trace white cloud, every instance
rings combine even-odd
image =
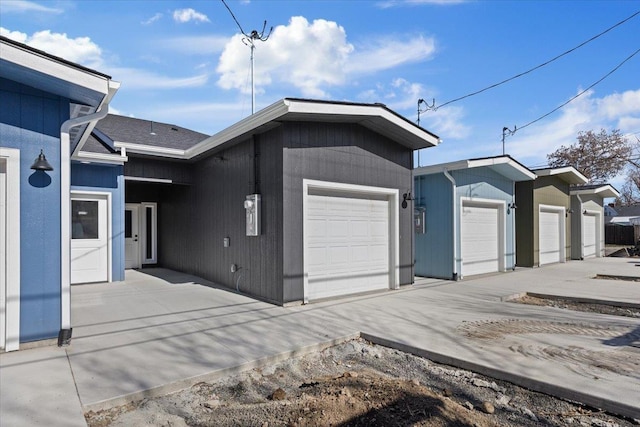
[[[310,22],[302,16],[291,17],[288,25],[276,26],[267,42],[255,41],[255,68],[254,75],[257,92],[262,93],[264,86],[272,83],[293,86],[299,89],[305,97],[327,97],[329,88],[348,84],[355,75],[374,74],[375,72],[426,59],[434,52],[434,40],[421,37],[412,37],[405,40],[391,38],[370,40],[367,45],[356,47],[348,42],[345,29],[335,22],[319,19]],[[250,50],[242,43],[243,35],[235,35],[227,44],[220,57],[217,71],[220,75],[218,85],[225,89],[238,89],[245,93],[250,92],[249,60]]]
[[[82,37],[72,38],[68,37],[66,33],[53,33],[49,30],[35,32],[32,36],[17,31],[13,31],[0,27],[0,35],[10,38],[14,40],[28,45],[64,59],[93,68],[101,67],[103,64],[101,48],[88,37]]]
[[[154,15],[146,20],[141,22],[142,25],[149,25],[160,20],[163,16],[163,14],[161,13],[157,13]]]
[[[591,130],[598,131],[602,128],[610,130],[619,128],[622,134],[637,131],[640,124],[640,89],[606,95],[600,98],[595,97],[595,90],[590,90],[580,97],[560,110],[559,117],[540,122],[518,132],[507,140],[508,152],[525,162],[540,164],[546,163],[546,155],[551,153],[562,145],[569,145],[575,143],[578,132]]]
[[[425,93],[434,93],[434,90],[427,90],[422,84],[410,82],[401,78],[396,78],[387,86],[378,83],[375,89],[366,90],[359,95],[359,99],[365,102],[382,102],[395,111],[408,113],[407,117],[416,117],[418,100]],[[444,140],[468,138],[472,130],[468,125],[464,124],[465,112],[463,107],[453,106],[433,111],[422,111],[420,118],[420,125],[426,129],[435,133]]]
[[[205,85],[208,80],[208,74],[201,74],[185,77],[171,77],[162,75],[146,70],[131,68],[123,68],[114,67],[106,69],[112,76],[116,76],[118,80],[122,82],[122,88],[131,89],[173,89],[195,87],[199,87]]]
[[[178,9],[173,12],[173,18],[176,22],[181,23],[186,23],[191,21],[200,22],[210,22],[209,18],[205,14],[198,12],[191,8],[184,9]]]
[[[204,86],[207,82],[209,77],[207,73],[201,73],[191,76],[172,77],[158,74],[154,72],[141,69],[122,67],[107,63],[103,60],[101,48],[87,37],[69,38],[65,33],[53,33],[49,30],[39,31],[30,36],[24,33],[10,30],[0,27],[0,35],[4,36],[62,58],[110,74],[116,80],[122,82],[122,87],[128,90],[143,89],[172,89]]]
[[[13,13],[36,12],[59,14],[64,12],[64,10],[59,8],[50,7],[39,4],[35,2],[23,0],[2,0],[2,13]]]

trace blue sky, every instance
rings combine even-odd
[[[265,19],[274,29],[268,41],[255,43],[256,109],[263,108],[286,96],[360,102],[381,102],[414,122],[417,118],[417,100],[421,98],[439,105],[525,71],[573,47],[640,10],[639,1],[449,1],[445,0],[315,1],[227,1],[245,31],[261,30]],[[221,1],[12,1],[0,0],[1,34],[111,75],[123,85],[112,102],[112,112],[135,117],[172,123],[211,135],[251,114],[249,48],[243,44],[236,24]],[[541,69],[492,90],[421,114],[421,125],[442,137],[442,145],[421,152],[421,165],[502,154],[502,127],[519,127],[548,112],[591,85],[640,48],[640,14],[605,35]],[[572,144],[579,131],[617,128],[634,140],[640,135],[640,53],[598,85],[556,113],[506,138],[506,152],[530,167],[545,165],[546,155],[563,144]]]

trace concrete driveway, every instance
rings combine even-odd
[[[50,347],[3,354],[0,363],[0,420],[8,425],[56,425],[50,414],[57,414],[61,425],[83,425],[82,410],[106,408],[133,399],[170,392],[206,380],[363,334],[371,340],[529,386],[535,389],[579,400],[640,419],[640,319],[570,311],[547,307],[528,306],[501,301],[507,295],[528,292],[640,303],[640,282],[592,279],[597,273],[640,277],[640,269],[633,260],[621,258],[601,258],[529,269],[455,282],[422,279],[400,290],[286,308],[270,305],[220,288],[196,277],[161,269],[128,272],[125,283],[74,286],[72,290],[73,345],[64,349]]]

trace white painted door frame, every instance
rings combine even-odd
[[[112,226],[112,194],[108,192],[73,190],[72,189],[70,200],[77,200],[95,201],[104,200],[106,203],[106,254],[107,282],[112,282],[112,243],[113,239]],[[73,240],[71,235],[70,246],[73,247]],[[72,281],[71,283],[76,283]]]
[[[400,258],[399,253],[399,190],[388,188],[367,186],[323,181],[306,179],[303,179],[303,294],[303,302],[308,304],[309,286],[308,243],[307,229],[306,225],[309,205],[309,189],[337,191],[343,192],[347,194],[368,195],[382,196],[387,198],[389,209],[389,289],[398,289],[400,284],[399,271]]]
[[[140,203],[128,203],[124,206],[126,210],[131,210],[132,214],[131,224],[132,230],[132,235],[128,238],[125,233],[125,258],[126,268],[140,268],[144,265],[157,263],[157,203],[153,202],[144,202]],[[127,260],[127,247],[131,248],[128,255],[134,255],[135,259]],[[151,212],[150,219],[151,223],[149,224],[148,212]],[[147,249],[150,244],[150,257]]]
[[[0,318],[0,348],[6,351],[19,350],[20,328],[20,198],[20,150],[0,147],[0,160],[2,164],[3,176],[0,180],[1,189],[0,195],[3,199],[0,207],[3,211],[1,216],[3,221],[0,242],[3,246],[2,254],[0,260]]]
[[[458,245],[460,252],[459,256],[460,264],[457,271],[461,271],[460,278],[464,277],[463,263],[464,255],[462,252],[462,240],[463,238],[461,230],[462,226],[462,213],[465,206],[469,206],[493,208],[498,210],[498,265],[499,271],[506,271],[506,200],[460,197],[460,204],[459,215],[457,219],[457,224],[452,225],[455,227],[460,227],[460,232],[456,234],[460,240]]]
[[[557,213],[559,217],[559,258],[557,262],[563,263],[566,262],[566,208],[563,206],[540,204],[538,212],[538,265],[545,265],[540,263],[540,213],[544,211],[549,212]]]

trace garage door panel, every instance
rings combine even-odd
[[[584,258],[596,256],[597,250],[597,216],[593,215],[583,215],[583,225],[584,229],[583,233],[583,246],[584,244],[583,254]]]
[[[309,300],[347,294],[389,288],[389,209],[387,200],[371,200],[360,197],[342,197],[310,194],[308,197],[306,226],[308,227],[306,234],[308,278],[307,296]],[[323,262],[313,259],[322,256]]]
[[[561,238],[561,227],[564,217],[560,211],[549,211],[541,210],[539,214],[539,265],[561,262],[562,249]]]
[[[499,255],[501,234],[499,229],[500,219],[499,215],[500,211],[497,206],[483,206],[463,205],[461,220],[461,235],[462,271],[463,275],[469,275],[486,273],[499,271],[500,267],[500,259]]]

